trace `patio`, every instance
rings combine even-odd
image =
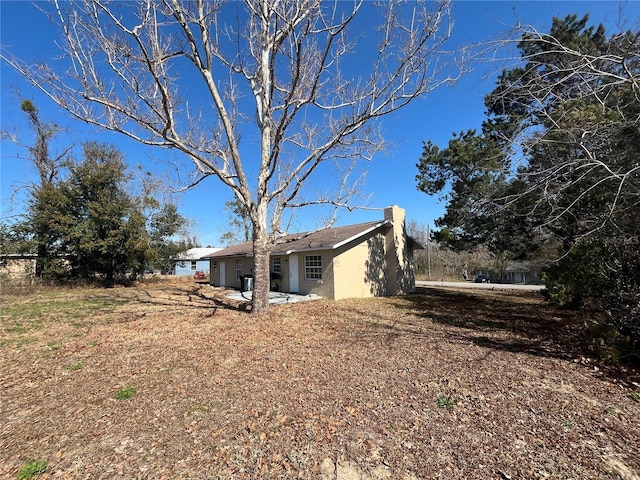
[[[306,295],[301,295],[293,293],[283,292],[277,292],[271,291],[269,294],[269,303],[273,305],[297,303],[307,301],[318,300],[323,297],[314,294]],[[252,291],[235,291],[224,296],[232,300],[250,302],[252,299]]]

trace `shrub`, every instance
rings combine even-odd
[[[587,352],[605,363],[631,359],[640,360],[640,250],[637,237],[624,240],[605,240],[600,243],[587,243],[574,248],[558,262],[544,271],[546,289],[544,293],[547,298],[562,307],[579,308],[588,303],[591,309],[585,332],[585,343]]]
[[[579,308],[583,306],[585,300],[592,297],[602,290],[608,279],[599,269],[598,264],[604,253],[601,246],[589,244],[576,247],[566,254],[555,264],[543,269],[543,279],[546,287],[543,293],[545,297],[561,307],[572,308]]]
[[[450,397],[443,395],[436,397],[436,404],[440,407],[449,409],[453,409],[456,403],[455,400]]]

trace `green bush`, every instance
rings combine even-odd
[[[599,269],[599,261],[604,253],[601,246],[590,244],[577,246],[563,256],[558,262],[543,270],[543,279],[546,288],[542,291],[544,296],[559,306],[569,308],[578,308],[582,307],[586,299],[592,298],[600,292],[606,284],[608,279]]]
[[[604,324],[596,324],[587,328],[585,332],[585,348],[589,355],[597,360],[601,363],[617,363],[620,358],[620,351],[615,345],[620,335],[618,331],[610,325]]]
[[[441,395],[436,398],[436,402],[437,406],[444,408],[451,409],[453,409],[456,404],[455,400],[448,396],[444,395]]]
[[[585,332],[585,346],[588,353],[603,363],[616,362],[620,360],[640,362],[640,250],[637,237],[620,241],[609,240],[598,243],[584,244],[574,248],[555,264],[544,271],[546,289],[544,293],[547,298],[562,307],[573,308],[581,308],[588,303],[589,309]]]

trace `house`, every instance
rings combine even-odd
[[[35,278],[37,254],[0,254],[0,279],[30,279]]]
[[[500,269],[493,269],[476,271],[476,281],[478,281],[478,277],[486,277],[489,282],[511,284],[543,284],[541,277],[541,266],[539,262],[531,261],[510,261],[507,265]]]
[[[171,274],[182,276],[188,275],[193,276],[198,271],[204,272],[205,274],[209,274],[209,269],[210,263],[207,256],[222,249],[219,248],[204,247],[190,248],[188,250],[177,255],[174,260]]]
[[[502,281],[505,283],[522,284],[542,284],[540,267],[533,262],[521,261],[514,261],[507,266],[504,272]]]
[[[415,280],[413,266],[413,250],[424,248],[405,233],[405,211],[395,205],[384,209],[384,218],[378,221],[283,236],[273,248],[270,259],[271,290],[303,294],[316,294],[326,298],[335,299],[407,294],[415,290]],[[210,285],[242,288],[244,279],[253,273],[253,247],[251,242],[246,242],[217,251],[209,255],[210,264]]]

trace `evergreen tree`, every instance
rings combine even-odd
[[[29,225],[23,221],[12,223],[0,222],[0,253],[5,254],[21,254],[34,253],[35,249],[33,238]]]
[[[36,222],[31,225],[31,233],[37,256],[35,273],[38,278],[42,276],[51,255],[51,246],[52,242],[51,233],[46,222],[48,218],[55,213],[56,205],[56,200],[52,194],[53,185],[64,165],[64,159],[67,153],[68,149],[58,156],[51,158],[49,144],[52,138],[58,133],[59,129],[56,124],[42,121],[37,108],[31,101],[26,99],[21,102],[21,109],[27,116],[31,127],[36,136],[35,145],[27,147],[30,155],[30,160],[37,171],[39,181],[29,184],[31,200],[30,206]]]
[[[166,269],[171,257],[192,245],[195,241],[177,238],[187,221],[179,214],[176,206],[170,203],[162,204],[148,195],[137,197],[129,193],[132,176],[128,173],[122,154],[112,146],[102,145],[95,142],[88,142],[83,145],[82,161],[68,161],[64,164],[66,175],[63,179],[57,178],[34,190],[29,201],[26,225],[31,233],[44,247],[42,260],[44,277],[51,279],[87,279],[102,278],[108,286],[118,279],[135,278],[151,265]]]
[[[522,60],[521,65],[503,72],[498,79],[496,87],[485,99],[488,117],[479,136],[472,131],[454,137],[443,151],[427,142],[419,165],[418,188],[430,194],[449,190],[446,214],[439,221],[441,239],[465,249],[482,243],[517,255],[527,252],[541,240],[559,245],[555,263],[545,272],[549,298],[563,305],[580,306],[585,300],[599,305],[608,317],[608,324],[624,342],[616,347],[640,352],[640,275],[635,267],[640,265],[640,152],[640,32],[626,31],[607,38],[604,26],[588,26],[588,18],[570,15],[563,19],[554,18],[549,34],[532,30],[524,32],[518,44]]]
[[[148,248],[148,239],[144,218],[125,188],[129,178],[123,156],[113,147],[90,142],[83,145],[83,162],[69,163],[69,177],[58,185],[47,199],[58,199],[55,215],[47,221],[51,231],[56,237],[56,243],[70,265],[72,277],[90,278],[97,274],[104,276],[107,283],[113,283],[116,277],[129,272],[136,273],[141,272],[145,265],[145,255]]]

